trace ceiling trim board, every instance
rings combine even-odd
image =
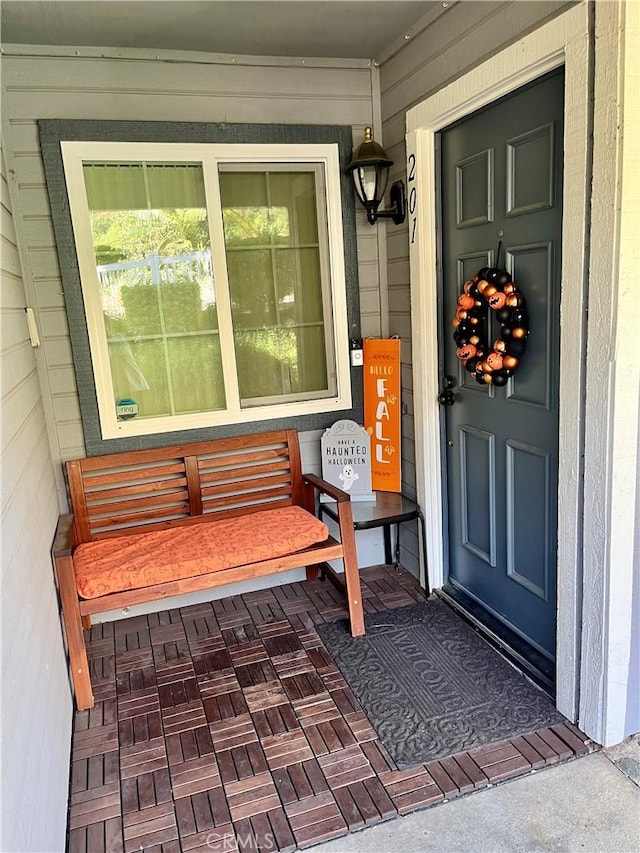
[[[154,50],[146,48],[121,48],[107,47],[6,44],[0,49],[3,56],[51,58],[108,59],[120,60],[215,65],[237,65],[275,67],[296,67],[358,69],[369,70],[373,64],[372,59],[346,58],[299,57],[284,57],[222,54],[176,50]]]

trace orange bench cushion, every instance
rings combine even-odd
[[[81,597],[90,599],[113,593],[196,576],[288,555],[324,541],[328,538],[328,527],[305,510],[296,505],[238,517],[217,520],[144,533],[140,533],[80,544],[75,551],[73,559],[78,591]]]

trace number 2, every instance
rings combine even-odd
[[[408,167],[409,165],[408,174],[408,182],[412,182],[415,178],[416,157],[415,154],[411,153],[408,159]]]

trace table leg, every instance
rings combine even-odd
[[[385,564],[390,565],[392,562],[391,535],[390,524],[384,524],[383,526],[384,546]]]

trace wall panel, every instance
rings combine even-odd
[[[5,46],[3,58],[3,122],[8,163],[15,174],[22,214],[18,224],[25,242],[25,274],[33,284],[46,364],[46,384],[50,389],[50,407],[55,439],[53,451],[56,464],[85,453],[77,404],[72,399],[76,391],[67,324],[36,123],[41,118],[195,122],[330,124],[351,126],[358,140],[363,126],[372,122],[372,70],[366,61],[320,60],[301,67],[290,60],[227,58],[164,52],[160,60],[134,55],[108,58],[95,49],[83,50],[84,56],[39,47]],[[374,233],[358,210],[357,222],[363,310],[362,321],[364,335],[380,335],[378,248]]]
[[[27,303],[18,256],[15,226],[4,160],[2,155],[0,201],[2,233],[0,284],[1,363],[2,375],[1,513],[3,526],[1,572],[2,606],[2,674],[3,690],[2,721],[3,753],[0,785],[2,792],[2,850],[62,850],[65,846],[72,706],[50,554],[59,508],[36,362],[29,339],[25,313]]]

